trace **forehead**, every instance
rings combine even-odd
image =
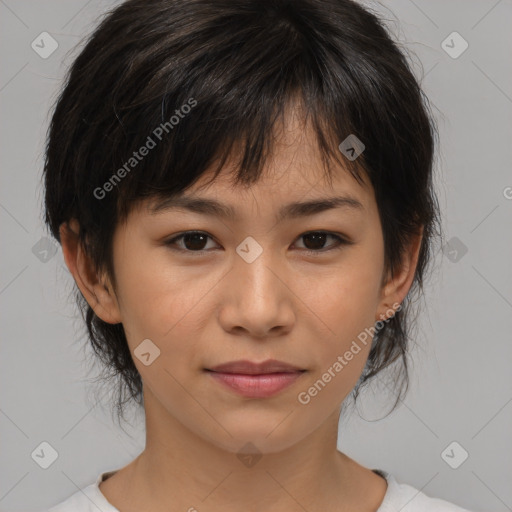
[[[275,221],[312,214],[340,206],[349,214],[372,214],[376,212],[375,198],[372,187],[364,169],[360,169],[360,182],[342,165],[343,157],[326,159],[322,157],[316,133],[310,123],[306,122],[300,107],[291,104],[281,119],[276,122],[273,129],[272,152],[267,157],[258,180],[249,185],[234,182],[240,162],[240,147],[234,147],[218,175],[214,177],[215,162],[191,185],[181,192],[170,196],[155,196],[145,200],[132,210],[132,214],[137,212],[152,219],[159,214],[163,214],[172,210],[201,213],[226,219],[254,218],[254,216],[272,216]],[[317,204],[325,199],[334,200],[331,206]],[[297,204],[306,202],[316,203],[311,205]]]
[[[249,200],[255,200],[259,203],[275,203],[276,207],[286,202],[297,201],[301,199],[338,196],[343,195],[353,199],[364,205],[374,200],[373,190],[364,170],[360,171],[362,183],[358,182],[352,174],[337,161],[330,159],[326,162],[322,158],[315,132],[311,126],[304,121],[299,109],[291,107],[287,110],[282,124],[275,123],[272,154],[268,155],[262,173],[257,182],[250,185],[235,184],[234,177],[238,167],[238,152],[234,151],[219,174],[214,179],[212,170],[206,170],[195,183],[187,188],[180,196],[210,198],[222,202],[246,204]],[[148,213],[160,204],[165,204],[166,198],[150,199],[146,204]],[[326,163],[331,172],[327,173]]]
[[[329,200],[334,207],[342,206],[355,211],[364,211],[369,200],[368,194],[354,178],[344,169],[336,170],[331,180],[326,179],[324,171],[316,167],[291,164],[287,161],[280,165],[278,161],[271,169],[265,168],[258,181],[250,185],[235,184],[233,171],[228,165],[212,182],[212,176],[208,176],[208,181],[204,183],[207,177],[203,176],[200,181],[182,193],[152,201],[148,206],[147,211],[155,215],[171,207],[192,211],[196,210],[201,213],[209,213],[228,219],[235,216],[240,212],[253,206],[264,206],[266,210],[275,210],[281,220],[285,218],[315,213],[322,210],[318,206],[320,200]]]

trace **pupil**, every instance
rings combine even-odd
[[[195,250],[202,250],[204,247],[204,242],[206,238],[204,234],[198,233],[194,233],[192,234],[186,234],[184,237],[184,241],[185,245],[188,249]],[[186,243],[190,241],[192,241],[192,245],[191,247],[189,243]],[[201,242],[200,238],[204,239]]]
[[[310,233],[312,234],[304,235],[304,239],[305,245],[308,249],[320,249],[322,248],[324,243],[325,243],[325,237],[328,236],[324,233]],[[307,242],[308,239],[313,239],[313,247],[310,247],[308,243]],[[317,243],[320,242],[320,244]],[[316,241],[316,246],[315,244]]]

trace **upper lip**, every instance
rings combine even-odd
[[[304,371],[300,368],[284,362],[272,359],[271,359],[258,363],[247,360],[240,360],[221,364],[207,369],[216,372],[239,374],[247,374],[252,375],[276,373],[290,373]]]

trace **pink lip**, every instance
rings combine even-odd
[[[241,395],[252,398],[264,398],[269,397],[275,394],[289,386],[296,381],[305,370],[281,361],[271,359],[258,363],[245,360],[233,361],[207,369],[214,379],[230,388]]]
[[[301,371],[301,368],[292,365],[284,362],[273,359],[268,359],[268,360],[258,363],[247,360],[239,360],[226,363],[215,366],[207,369],[215,372],[243,374],[250,375],[257,375],[271,373],[288,373]]]
[[[303,374],[299,371],[282,373],[269,373],[257,375],[240,374],[216,372],[211,371],[210,375],[216,380],[227,386],[239,394],[251,398],[264,398],[269,397],[275,394],[289,386]]]

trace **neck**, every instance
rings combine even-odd
[[[362,500],[369,499],[362,486],[371,472],[337,450],[338,410],[314,432],[299,442],[281,451],[271,453],[245,454],[229,451],[195,434],[161,408],[160,404],[148,393],[145,397],[146,423],[146,448],[129,466],[119,471],[125,472],[124,501],[117,500],[123,512],[145,508],[154,512],[174,510],[190,511],[199,510],[220,511],[249,510],[253,512],[281,512],[300,509],[329,511],[376,510],[385,493],[385,482],[381,481],[380,494],[370,498],[378,505],[374,508],[361,508]],[[372,473],[376,480],[381,478]]]

